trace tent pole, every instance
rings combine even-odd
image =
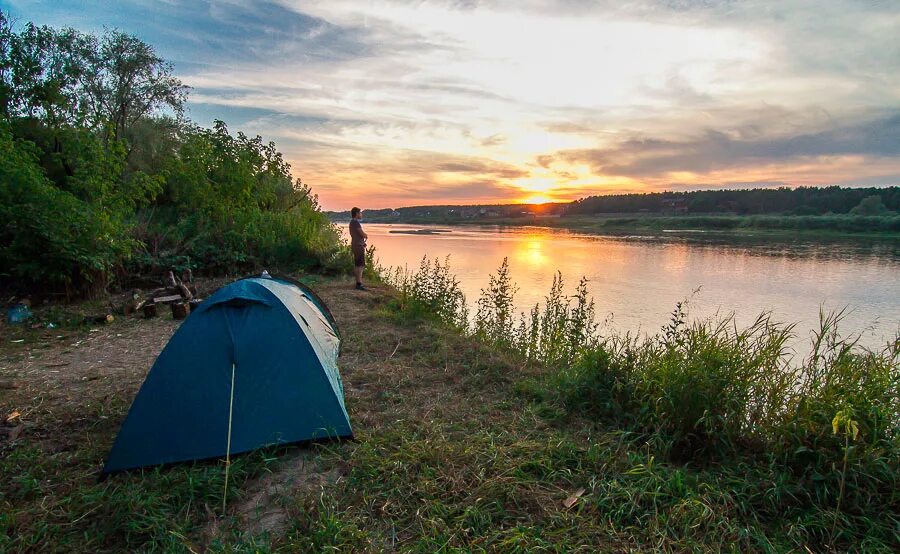
[[[232,421],[233,407],[235,372],[235,363],[232,363],[231,386],[229,408],[227,445],[226,448],[226,457],[225,478],[223,496],[223,503],[222,514],[225,515],[230,463],[230,449],[232,430]]]

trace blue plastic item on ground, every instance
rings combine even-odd
[[[9,324],[19,324],[23,323],[32,317],[32,314],[28,306],[21,304],[17,304],[7,309],[7,320]]]

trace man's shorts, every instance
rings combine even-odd
[[[351,246],[351,250],[353,255],[355,267],[365,267],[365,244],[355,244]]]

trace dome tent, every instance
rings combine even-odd
[[[340,342],[335,322],[324,303],[303,284],[283,278],[265,276],[242,279],[223,287],[202,303],[182,324],[154,363],[133,403],[106,462],[103,473],[153,465],[217,457],[253,450],[262,446],[328,438],[352,438],[352,430],[344,404],[343,388],[337,365]]]

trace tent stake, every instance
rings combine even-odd
[[[225,478],[223,496],[223,503],[222,514],[225,515],[230,463],[230,449],[232,430],[232,420],[234,391],[235,369],[234,362],[232,365],[231,386],[229,407],[228,430],[226,453],[226,457]]]

